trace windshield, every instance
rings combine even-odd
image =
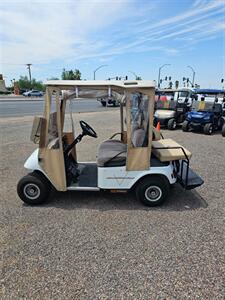
[[[214,103],[213,101],[207,102],[209,101],[195,101],[193,104],[192,109],[197,111],[200,112],[208,112],[213,111]]]
[[[189,97],[189,92],[187,91],[179,91],[178,94],[178,98],[185,98]]]

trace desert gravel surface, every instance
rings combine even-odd
[[[173,188],[170,197],[163,206],[155,208],[148,208],[139,203],[131,193],[125,194],[74,192],[52,194],[49,202],[42,206],[32,207],[26,205],[17,197],[16,186],[19,179],[27,173],[22,164],[36,147],[29,140],[33,117],[5,118],[0,120],[1,152],[0,178],[1,182],[0,220],[1,224],[0,240],[1,254],[1,299],[224,299],[225,295],[225,209],[225,140],[220,133],[211,136],[195,133],[184,133],[180,130],[170,131],[162,130],[164,136],[173,138],[192,152],[191,166],[205,179],[205,185],[193,191],[185,191],[180,187]],[[75,120],[83,119],[95,128],[98,134],[98,139],[86,138],[78,145],[78,158],[85,161],[96,159],[97,144],[119,130],[119,115],[117,111],[112,112],[75,114]]]

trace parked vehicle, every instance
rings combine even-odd
[[[178,125],[182,125],[183,121],[185,120],[185,116],[187,112],[191,109],[192,102],[194,97],[193,90],[189,89],[179,89],[177,90],[173,90],[174,96],[170,96],[170,99],[166,100],[161,100],[161,95],[159,96],[159,100],[156,101],[156,110],[154,116],[154,125],[156,126],[157,123],[160,122],[160,125],[166,127],[171,130],[174,130]]]
[[[210,135],[215,131],[217,130],[221,130],[223,126],[224,122],[223,115],[222,103],[219,103],[217,98],[214,98],[214,100],[206,101],[204,95],[198,95],[198,97],[201,97],[201,100],[196,101],[191,112],[188,112],[186,116],[186,120],[183,122],[182,129],[184,131],[194,130],[199,131],[203,131],[205,134]]]
[[[42,97],[44,95],[42,91],[35,90],[31,90],[26,92],[25,93],[24,91],[23,96],[28,97]]]
[[[174,89],[157,89],[155,92],[155,100],[157,104],[157,101],[171,101],[169,100],[174,99],[174,95],[175,91]]]
[[[100,101],[103,107],[109,106],[113,106],[115,107],[120,105],[119,100],[115,98],[110,96],[106,96],[106,97],[97,98],[97,101]]]
[[[160,133],[152,125],[154,106],[154,81],[148,81],[98,81],[75,81],[58,81],[47,81],[46,86],[45,109],[43,117],[35,117],[31,136],[31,140],[39,145],[27,160],[24,166],[31,172],[21,179],[17,186],[18,195],[24,202],[32,205],[42,203],[47,200],[52,185],[58,191],[96,191],[105,190],[117,192],[133,190],[140,201],[149,206],[159,205],[164,201],[170,192],[170,187],[178,182],[186,189],[192,189],[203,184],[203,180],[190,168],[191,153],[182,146],[171,139],[162,139]],[[74,91],[79,87],[79,97],[96,98],[95,90],[105,93],[109,87],[109,83],[111,88],[115,92],[120,100],[120,132],[114,134],[107,140],[100,143],[96,162],[79,162],[76,150],[80,142],[85,140],[86,135],[97,139],[97,132],[88,124],[84,120],[80,120],[81,133],[75,138],[74,133],[73,119],[71,113],[71,131],[65,130],[64,125],[66,107],[70,99],[74,98]],[[56,90],[56,96],[52,97],[52,92]],[[62,99],[60,95],[60,90],[67,90],[62,93]],[[120,139],[114,139],[117,135]]]
[[[225,137],[225,94],[222,101],[222,106],[223,110],[222,115],[223,113],[223,123],[222,132],[222,136]]]

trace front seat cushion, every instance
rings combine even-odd
[[[97,163],[99,167],[114,166],[121,166],[126,164],[127,149],[127,145],[122,142],[118,140],[105,140],[100,146],[98,150]]]

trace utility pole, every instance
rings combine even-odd
[[[31,86],[31,65],[33,64],[28,63],[30,64],[26,64],[27,66],[27,67],[29,74],[30,88]]]
[[[166,64],[162,65],[159,69],[158,76],[158,88],[160,88],[160,83],[161,73],[161,69],[165,66],[169,66],[172,64]]]
[[[93,77],[94,81],[96,77],[96,73],[100,68],[108,66],[109,65],[102,65],[100,66],[93,71],[94,76]]]
[[[135,81],[138,77],[136,73],[132,71],[128,71],[128,72],[133,74],[135,77]]]
[[[195,75],[196,74],[194,69],[192,69],[194,68],[190,66],[186,66],[191,69],[193,74],[192,81],[192,87],[194,87]]]

